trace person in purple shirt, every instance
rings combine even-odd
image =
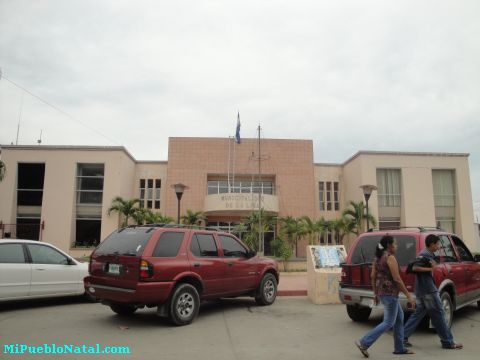
[[[433,273],[437,265],[434,253],[441,248],[440,239],[435,235],[431,234],[426,237],[425,242],[426,248],[419,253],[419,257],[426,261],[416,263],[412,269],[416,277],[415,289],[416,303],[416,310],[410,317],[406,323],[404,329],[404,344],[407,348],[412,346],[408,339],[415,330],[424,317],[428,313],[433,324],[441,341],[442,348],[447,349],[462,349],[463,345],[454,341],[453,335],[445,319],[445,312],[439,294],[439,292],[434,282]]]

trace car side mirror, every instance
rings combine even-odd
[[[67,265],[75,265],[75,263],[71,258],[67,258]]]
[[[476,262],[480,262],[480,254],[478,254],[474,256],[474,261]]]
[[[254,250],[249,250],[248,255],[249,258],[255,257],[257,254],[258,253]]]

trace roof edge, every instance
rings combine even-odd
[[[343,161],[342,166],[344,166],[358,157],[362,155],[382,155],[405,156],[428,156],[449,157],[468,157],[471,155],[468,153],[456,153],[434,152],[413,152],[391,151],[378,151],[364,150],[360,150],[344,162]]]

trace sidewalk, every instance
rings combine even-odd
[[[280,279],[278,287],[278,296],[307,296],[307,272],[280,272]]]

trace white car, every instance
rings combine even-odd
[[[85,294],[83,282],[84,277],[88,275],[88,264],[79,262],[59,249],[48,243],[30,240],[10,239],[1,239],[0,244],[0,302],[14,300],[81,295]]]

